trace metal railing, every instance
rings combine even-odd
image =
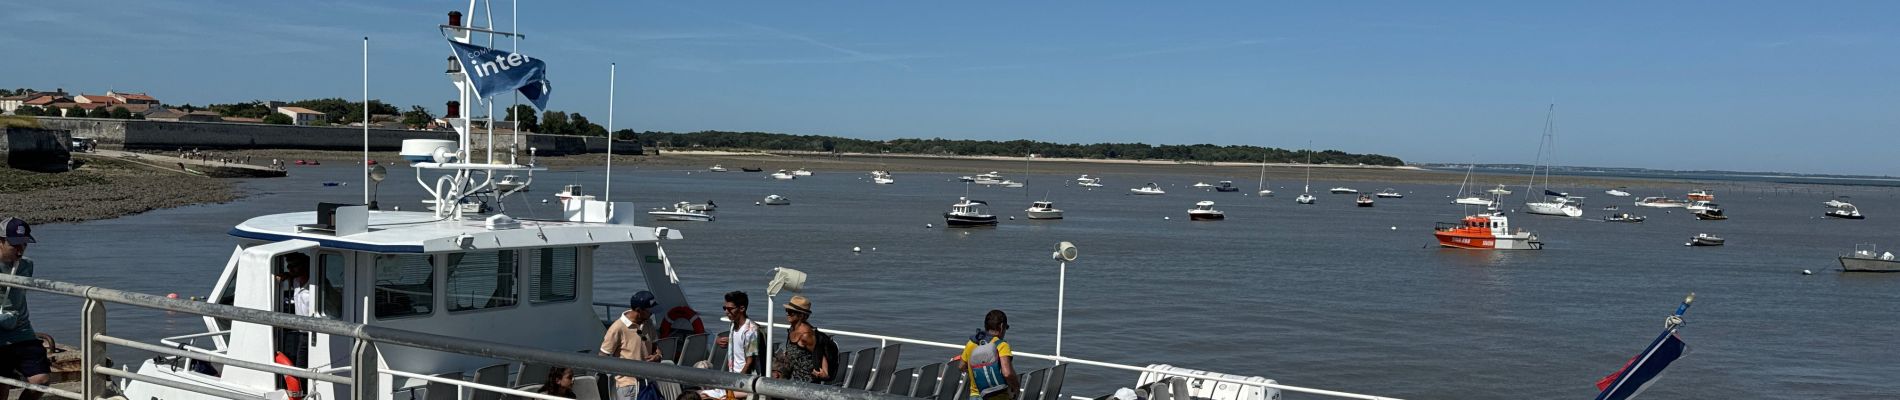
[[[378,393],[378,381],[388,375],[456,385],[462,388],[546,399],[533,393],[457,380],[437,379],[403,371],[383,370],[378,365],[378,346],[398,346],[525,363],[554,365],[709,388],[727,389],[786,399],[902,400],[908,397],[816,384],[804,383],[722,371],[541,349],[483,340],[426,333],[312,317],[185,300],[44,279],[0,274],[0,286],[83,298],[80,348],[82,361],[81,390],[77,393],[44,385],[33,385],[16,379],[0,378],[1,383],[71,399],[107,399],[109,377],[185,390],[219,398],[260,399],[264,396],[144,376],[108,365],[105,355],[109,346],[118,346],[186,359],[346,385],[353,399],[379,399],[388,393]],[[150,344],[107,335],[107,303],[203,316],[356,339],[349,366],[321,370],[296,368],[228,357],[214,350],[192,350]],[[194,337],[220,334],[211,331]]]
[[[1063,363],[1079,364],[1142,373],[1153,373],[1249,386],[1271,388],[1287,391],[1363,400],[1402,400],[1397,398],[1287,385],[1269,383],[1181,371],[1169,370],[1049,355],[1019,351],[1012,351],[1013,356]],[[893,342],[950,349],[962,351],[964,344],[955,344],[825,328],[823,332],[830,335],[877,340],[879,349]],[[611,312],[616,308],[625,308],[625,305],[595,301],[594,305],[602,307],[609,315],[618,315]],[[789,324],[774,323],[772,329],[790,329]],[[1092,400],[1091,397],[1074,396],[1073,399]]]

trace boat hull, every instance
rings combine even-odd
[[[1541,250],[1542,244],[1533,234],[1517,235],[1500,237],[1486,233],[1472,233],[1457,231],[1436,231],[1435,236],[1440,246],[1448,248],[1483,250]]]
[[[981,215],[977,216],[963,215],[957,215],[949,213],[944,213],[947,227],[973,227],[994,226],[998,224],[996,217],[992,215]]]
[[[1028,219],[1063,219],[1063,211],[1057,210],[1027,210],[1026,213]]]
[[[1844,272],[1900,272],[1900,261],[1842,256],[1838,258]]]
[[[1824,214],[1826,218],[1827,217],[1843,219],[1858,220],[1866,218],[1862,215],[1858,214],[1852,214],[1832,212],[1828,212]]]
[[[1195,221],[1211,221],[1224,220],[1224,213],[1204,213],[1190,212],[1189,215],[1190,220]]]
[[[1238,192],[1241,190],[1236,187],[1216,187],[1214,191],[1221,192]]]
[[[1374,203],[1372,202],[1358,202],[1355,204],[1359,207],[1374,207]]]
[[[1533,202],[1531,203],[1526,203],[1526,212],[1532,214],[1572,217],[1580,217],[1583,211],[1577,206],[1561,203],[1539,202]]]
[[[707,214],[684,212],[654,211],[648,213],[656,221],[702,222],[710,222],[715,220],[715,217]]]
[[[1453,204],[1470,205],[1492,207],[1496,205],[1495,201],[1474,197],[1467,197],[1465,198],[1460,198],[1454,201]]]

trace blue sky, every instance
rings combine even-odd
[[[714,129],[826,134],[870,138],[929,137],[1097,142],[1206,143],[1328,148],[1395,155],[1414,162],[1531,162],[1548,103],[1557,102],[1557,163],[1582,165],[1900,175],[1891,150],[1900,147],[1900,50],[1900,3],[1890,2],[1266,2],[737,2],[561,1],[524,4],[522,53],[549,61],[554,107],[606,122],[608,63],[619,63],[616,128],[680,131]],[[433,27],[466,2],[160,2],[6,2],[0,46],[19,58],[0,64],[0,87],[143,90],[170,103],[360,96],[360,37],[371,36],[371,95],[402,105],[421,104],[437,110],[454,94],[441,74],[449,51]],[[498,24],[506,29],[509,1],[497,1]]]

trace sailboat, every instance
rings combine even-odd
[[[1262,196],[1272,196],[1272,191],[1265,186],[1265,175],[1267,164],[1267,160],[1263,158],[1260,172],[1257,195]]]
[[[1578,202],[1567,194],[1548,190],[1550,167],[1542,165],[1542,156],[1547,145],[1554,148],[1554,103],[1548,107],[1546,122],[1540,142],[1537,158],[1532,170],[1531,178],[1526,187],[1527,195],[1526,208],[1528,213],[1534,214],[1573,217],[1579,217],[1583,214]],[[1541,201],[1530,201],[1527,197],[1536,194],[1532,187],[1536,184],[1537,170],[1541,165],[1544,169],[1544,190],[1545,198]]]
[[[1452,203],[1454,204],[1482,206],[1487,208],[1496,206],[1496,202],[1474,194],[1468,194],[1464,191],[1469,182],[1472,171],[1476,165],[1469,165],[1464,179],[1457,194],[1462,197],[1456,198]]]
[[[1306,150],[1307,154],[1305,183],[1303,187],[1303,192],[1300,196],[1296,197],[1297,204],[1314,204],[1316,199],[1310,192],[1311,164],[1312,166],[1311,157],[1312,153],[1310,149],[1311,146],[1309,142],[1309,149]]]

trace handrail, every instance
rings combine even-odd
[[[387,374],[429,382],[442,383],[462,387],[516,396],[547,400],[571,400],[563,397],[524,391],[512,388],[481,384],[464,380],[446,378],[395,370],[385,370]]]
[[[532,348],[512,344],[420,332],[320,318],[169,298],[153,295],[30,277],[0,274],[0,286],[85,298],[83,331],[104,334],[104,302],[159,310],[170,311],[358,339],[352,376],[352,390],[358,393],[374,393],[362,382],[373,382],[376,375],[392,371],[378,371],[375,362],[375,345],[383,344],[521,362],[549,364],[711,388],[736,390],[765,396],[798,399],[903,400],[907,398],[888,394],[721,371]],[[173,384],[97,364],[91,374],[83,375],[88,395],[97,394],[96,388],[105,387],[94,375],[104,375],[149,382],[161,385]],[[89,361],[104,351],[105,346],[87,333],[83,339],[83,354]]]
[[[1297,392],[1366,400],[1401,400],[1395,398],[1269,383],[1200,374],[1182,371],[1174,371],[1152,368],[1048,355],[1019,351],[1011,351],[1016,356],[1053,361],[1060,363],[1071,363],[1138,372],[1148,372],[1250,386],[1257,386]],[[962,345],[849,331],[826,328],[822,330],[827,334],[938,347],[956,349],[963,349]],[[773,328],[789,329],[790,325],[774,323]]]

